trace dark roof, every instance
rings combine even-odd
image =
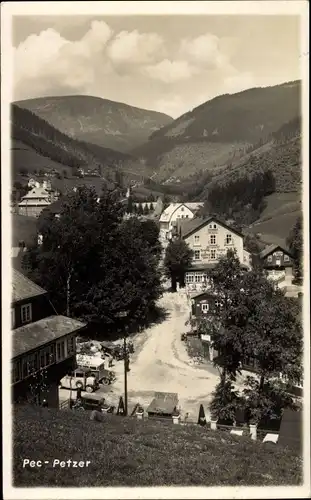
[[[64,316],[51,316],[35,322],[25,325],[13,330],[13,343],[12,356],[13,358],[40,347],[59,338],[76,331],[86,326],[84,323]]]
[[[259,254],[260,258],[264,258],[266,257],[278,249],[286,253],[290,256],[292,256],[291,255],[290,251],[286,248],[279,245],[272,244],[268,246]]]
[[[171,414],[175,409],[178,402],[178,397],[177,393],[156,393],[154,398],[147,409],[147,412],[156,413],[167,414]]]
[[[17,302],[47,293],[44,289],[37,285],[32,281],[25,276],[20,272],[13,268],[12,283],[12,303]]]
[[[181,233],[182,238],[186,238],[209,223],[213,221],[222,226],[226,228],[239,236],[243,238],[243,234],[232,227],[212,216],[205,217],[195,217],[192,219],[185,219],[177,221],[176,225],[177,233],[179,234]]]
[[[12,214],[12,247],[18,247],[20,241],[24,241],[27,247],[32,244],[37,235],[37,219],[33,217],[30,217],[16,214]]]
[[[205,295],[209,297],[215,297],[216,299],[215,293],[214,295],[211,291],[205,290],[207,291],[203,291],[197,292],[192,295],[191,294],[191,299],[195,299],[201,296]]]

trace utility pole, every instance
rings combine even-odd
[[[126,339],[127,341],[127,331],[125,331],[124,336],[124,341],[123,345],[124,349],[124,408],[125,416],[127,416],[128,410],[128,404],[127,385],[127,379],[128,363],[127,344]]]

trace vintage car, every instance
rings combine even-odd
[[[97,378],[93,375],[89,368],[77,368],[71,373],[63,377],[60,382],[60,387],[70,389],[81,389],[89,393],[96,391],[99,387]]]
[[[96,410],[105,413],[114,413],[115,407],[111,405],[106,403],[105,399],[99,394],[95,394],[83,393],[80,397],[75,400],[71,400],[70,408],[74,410],[80,410],[84,411],[91,410]]]
[[[94,375],[100,384],[109,385],[116,380],[115,372],[105,369],[105,364],[102,358],[84,355],[78,354],[76,358],[78,366],[84,369],[90,370],[93,375]]]

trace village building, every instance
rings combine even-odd
[[[228,250],[235,250],[238,258],[241,264],[246,270],[251,269],[252,263],[252,258],[250,253],[244,249],[243,234],[212,216],[203,218],[197,218],[187,221],[178,221],[174,228],[173,237],[178,238],[182,238],[188,245],[193,252],[193,260],[191,266],[186,270],[185,277],[185,284],[191,290],[198,290],[205,289],[208,285],[208,278],[209,270],[213,268],[219,261],[219,259],[227,254]]]
[[[260,261],[262,266],[266,273],[268,278],[274,281],[280,285],[283,284],[291,285],[293,280],[293,272],[294,262],[293,257],[289,251],[289,250],[278,245],[268,245],[259,255]]]
[[[49,407],[59,408],[59,382],[62,377],[76,367],[76,336],[86,325],[81,322],[62,315],[58,315],[50,301],[47,292],[27,278],[20,272],[14,269],[12,280],[11,326],[12,330],[12,381],[12,395],[13,403],[27,402],[40,405],[45,399]]]
[[[198,211],[203,207],[204,203],[202,202],[190,202],[188,203],[172,203],[161,213],[160,220],[160,239],[164,247],[166,247],[172,237],[173,230],[175,225],[179,220],[188,219],[193,219]]]
[[[21,215],[33,217],[38,217],[42,210],[48,207],[53,201],[57,200],[59,195],[57,191],[53,190],[49,181],[44,181],[41,183],[37,182],[30,179],[31,184],[28,185],[31,186],[35,182],[35,185],[31,189],[26,195],[22,197],[21,201],[18,205],[18,213]]]

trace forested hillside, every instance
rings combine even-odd
[[[181,180],[186,177],[203,169],[215,172],[232,162],[241,159],[252,149],[257,148],[268,142],[269,138],[273,139],[272,134],[276,132],[285,124],[291,121],[299,121],[301,110],[300,102],[301,94],[301,84],[299,80],[272,87],[250,89],[236,94],[219,96],[201,105],[159,130],[152,134],[148,142],[132,151],[134,155],[144,158],[153,165],[157,172],[157,180],[162,181],[169,178]]]
[[[22,109],[15,105],[12,105],[11,124],[11,137],[36,151],[37,153],[58,163],[70,167],[91,167],[100,169],[117,167],[124,163],[130,163],[132,159],[130,156],[107,149],[101,148],[101,152],[97,147],[96,154],[88,144],[75,140],[57,130],[45,121],[39,118],[34,114],[28,110]]]
[[[19,107],[31,111],[60,131],[73,138],[91,143],[107,148],[111,148],[117,151],[125,152],[144,143],[153,132],[174,120],[163,113],[142,109],[122,103],[96,97],[79,95],[65,96],[44,97],[16,102]]]

